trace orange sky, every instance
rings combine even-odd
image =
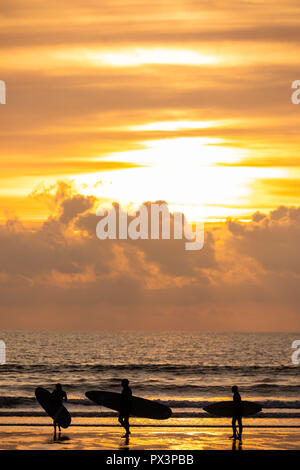
[[[45,208],[27,197],[37,186],[53,184],[57,179],[73,179],[85,193],[120,201],[140,203],[145,200],[165,199],[172,207],[202,206],[205,219],[233,216],[248,217],[256,209],[270,210],[280,204],[296,204],[298,200],[299,158],[299,108],[291,103],[291,82],[297,78],[297,64],[299,56],[299,5],[297,1],[273,2],[227,2],[160,1],[155,3],[116,1],[81,1],[53,2],[37,6],[36,2],[18,0],[1,4],[1,79],[7,83],[7,105],[1,107],[1,180],[0,197],[2,212],[14,213],[26,220],[45,217]]]
[[[85,301],[91,295],[95,302],[88,307],[92,326],[126,325],[131,311],[136,315],[140,307],[132,301],[139,279],[145,279],[140,293],[141,305],[155,317],[132,321],[140,327],[156,328],[159,317],[167,327],[172,315],[175,327],[183,327],[181,316],[186,309],[199,327],[206,329],[294,329],[298,305],[297,293],[288,290],[298,278],[298,267],[279,270],[263,258],[274,235],[273,257],[288,242],[296,242],[298,216],[292,211],[299,203],[300,155],[300,107],[291,103],[291,83],[299,78],[299,46],[300,6],[298,0],[272,1],[176,1],[78,0],[42,2],[31,0],[3,0],[0,9],[1,26],[0,77],[7,86],[7,103],[0,106],[1,178],[0,193],[2,250],[7,263],[0,274],[3,291],[2,300],[6,327],[15,327],[25,311],[21,327],[35,324],[41,289],[54,298],[60,309],[76,310],[79,298],[71,308],[72,291],[82,284]],[[180,262],[175,262],[173,248],[165,253],[166,259],[162,262],[157,254],[166,251],[150,243],[130,259],[125,247],[111,247],[113,257],[105,261],[104,273],[93,262],[92,250],[100,250],[91,225],[81,232],[77,225],[95,213],[96,200],[137,206],[145,201],[166,200],[171,210],[178,210],[195,219],[200,215],[207,221],[224,222],[227,217],[235,218],[239,234],[233,242],[235,233],[228,223],[216,228],[208,226],[206,245],[191,261],[183,251]],[[107,292],[114,291],[115,280],[124,294],[122,309],[107,299],[106,308],[114,315],[97,322],[97,299],[92,287],[103,281]],[[76,205],[75,193],[89,203],[65,224],[60,220],[68,200]],[[75,245],[75,260],[61,256],[59,240]],[[267,248],[253,252],[247,247],[254,233],[260,235]],[[281,286],[280,278],[287,289],[282,295],[282,304],[272,296],[272,284]],[[7,295],[14,286],[18,288],[23,310]],[[41,257],[41,269],[30,268],[32,258],[26,258],[20,246],[35,259]],[[74,313],[74,325],[81,328],[83,323],[80,313]],[[57,323],[56,311],[54,321],[42,319],[41,326],[51,327]],[[52,266],[47,246],[61,262]],[[86,254],[77,259],[79,246],[85,246]],[[299,259],[296,245],[295,253],[288,251],[288,258]],[[250,314],[241,321],[238,313],[241,309]],[[273,216],[282,205],[288,213]],[[284,327],[281,321],[283,311],[289,320]],[[284,234],[287,226],[292,233],[291,240]],[[126,286],[129,271],[133,285]],[[55,310],[49,299],[48,313]],[[255,220],[258,211],[266,217]],[[253,304],[258,317],[252,318]],[[242,219],[250,223],[243,229]],[[43,237],[54,236],[51,243]],[[36,232],[26,231],[34,225]],[[70,325],[67,319],[61,328]],[[273,322],[271,312],[278,316]]]

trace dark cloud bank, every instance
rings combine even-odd
[[[40,227],[30,231],[18,220],[9,220],[0,227],[0,309],[3,328],[32,328],[83,329],[96,328],[181,329],[186,328],[204,330],[259,330],[298,331],[300,323],[299,319],[300,293],[299,287],[300,269],[299,239],[300,231],[300,207],[280,207],[268,215],[255,213],[250,224],[229,220],[221,227],[205,228],[205,244],[202,250],[189,252],[184,249],[184,240],[100,241],[96,236],[96,226],[99,219],[96,215],[97,200],[74,193],[66,183],[60,183],[55,194],[46,192],[41,195],[54,212]]]

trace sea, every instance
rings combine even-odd
[[[116,414],[111,410],[95,405],[85,397],[85,392],[91,390],[121,391],[120,381],[124,378],[128,379],[134,395],[159,401],[172,408],[173,416],[167,421],[176,425],[230,425],[229,418],[216,418],[204,412],[203,407],[212,402],[232,399],[231,386],[238,385],[243,400],[255,401],[262,405],[262,411],[253,417],[245,419],[246,423],[257,426],[300,426],[300,384],[299,379],[300,365],[292,362],[292,343],[300,338],[300,333],[208,333],[180,331],[145,332],[137,331],[0,331],[0,338],[6,344],[6,363],[0,366],[0,423],[49,423],[49,419],[35,399],[35,389],[40,386],[52,391],[56,383],[61,383],[68,396],[67,406],[72,416],[73,425],[100,425],[109,422],[116,422]]]

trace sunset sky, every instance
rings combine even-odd
[[[194,327],[205,330],[299,330],[300,232],[300,105],[291,104],[292,82],[300,78],[299,64],[300,50],[300,6],[298,0],[272,1],[213,1],[77,0],[42,2],[31,0],[3,0],[0,7],[0,80],[6,81],[7,103],[0,106],[1,177],[0,194],[0,310],[4,328],[170,328]],[[166,200],[170,209],[182,212],[191,219],[203,218],[207,222],[205,248],[197,253],[186,253],[179,242],[108,243],[104,246],[95,236],[97,205],[117,202],[126,208],[157,200]]]

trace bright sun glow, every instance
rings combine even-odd
[[[204,218],[208,217],[212,212],[207,209],[210,205],[213,209],[213,214],[225,217],[228,211],[221,206],[236,205],[244,201],[250,195],[250,186],[256,178],[267,178],[278,177],[281,171],[252,167],[224,167],[221,163],[230,163],[239,161],[245,156],[245,152],[240,149],[217,145],[224,142],[219,139],[207,138],[178,138],[144,142],[145,148],[135,151],[112,154],[105,160],[129,161],[145,166],[140,168],[136,168],[99,174],[88,174],[75,177],[75,181],[81,192],[109,200],[118,202],[125,207],[135,207],[145,201],[164,200],[175,209],[181,208],[190,220],[200,219],[199,214]]]
[[[210,54],[193,50],[169,48],[127,48],[122,50],[107,49],[102,50],[80,49],[60,51],[55,51],[55,57],[59,60],[64,60],[65,62],[88,63],[94,66],[101,65],[105,65],[121,67],[126,66],[138,66],[147,64],[178,65],[207,65],[220,63],[220,59]]]
[[[86,53],[86,60],[98,62],[114,66],[137,66],[145,64],[171,64],[186,65],[190,64],[199,65],[215,64],[220,61],[215,57],[199,53],[193,50],[179,49],[171,49],[153,48],[149,49],[141,48],[140,49],[136,49],[120,51],[104,52],[98,53],[96,52]]]
[[[177,167],[182,171],[190,171],[190,165],[196,165],[197,167],[211,165],[218,163],[233,163],[239,161],[246,156],[246,152],[240,149],[233,148],[220,145],[225,143],[223,139],[207,137],[181,137],[183,138],[164,139],[147,141],[141,143],[144,147],[144,149],[132,151],[115,153],[104,159],[104,161],[115,160],[126,162],[128,161],[142,165],[152,165],[166,166],[172,171]]]

